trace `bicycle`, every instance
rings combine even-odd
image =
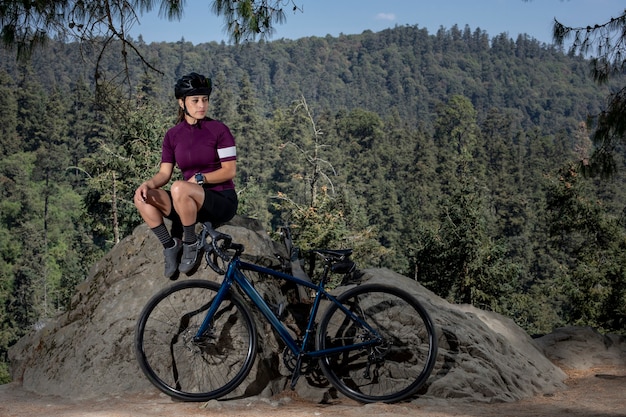
[[[290,386],[293,390],[300,376],[320,368],[329,383],[346,396],[360,402],[397,402],[412,396],[425,384],[435,364],[437,352],[437,341],[434,324],[424,307],[407,291],[390,285],[366,283],[355,285],[339,295],[332,295],[326,286],[331,272],[349,275],[356,267],[350,256],[353,250],[311,250],[310,254],[323,259],[323,269],[318,284],[283,271],[243,261],[240,257],[244,250],[243,245],[232,242],[231,236],[216,231],[210,223],[204,223],[199,238],[203,238],[206,264],[224,276],[221,284],[212,281],[193,279],[178,282],[154,295],[141,312],[135,331],[135,350],[140,367],[150,382],[167,395],[182,401],[206,401],[223,397],[235,390],[246,378],[253,367],[258,345],[256,324],[250,308],[254,307],[269,323],[280,341],[284,342],[283,362],[292,373]],[[280,279],[315,292],[301,337],[295,337],[281,320],[281,309],[268,303],[245,274],[256,273]],[[328,305],[323,313],[319,313],[323,302]]]

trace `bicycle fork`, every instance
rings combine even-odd
[[[204,336],[211,328],[211,322],[222,302],[226,296],[229,292],[232,285],[232,279],[228,278],[228,273],[224,279],[216,295],[211,302],[211,304],[204,318],[202,323],[198,329],[193,339],[194,343],[198,343],[203,340]]]

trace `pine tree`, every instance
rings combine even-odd
[[[558,257],[561,272],[558,283],[559,287],[566,297],[562,308],[566,322],[581,325],[590,325],[608,331],[622,331],[626,322],[626,272],[624,252],[626,248],[626,230],[617,218],[607,215],[603,206],[597,202],[589,184],[577,171],[577,164],[572,162],[562,167],[551,181],[547,196],[551,244],[559,248]]]
[[[19,151],[19,146],[18,137],[16,129],[17,123],[18,105],[13,80],[5,71],[0,70],[0,155],[6,155]]]
[[[435,139],[440,145],[438,149],[438,171],[444,194],[440,201],[439,228],[432,231],[419,256],[423,275],[420,280],[439,294],[456,302],[472,304],[484,308],[497,310],[507,281],[511,279],[511,266],[505,262],[506,247],[501,241],[491,237],[488,226],[493,220],[487,202],[484,166],[477,162],[482,159],[481,136],[476,121],[476,112],[468,99],[455,95],[448,104],[440,107],[435,125]]]

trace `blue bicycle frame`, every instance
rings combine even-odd
[[[323,281],[318,285],[278,271],[242,261],[236,256],[229,264],[222,283],[195,337],[199,339],[210,328],[210,324],[221,303],[227,295],[234,282],[248,296],[253,305],[257,307],[293,353],[298,357],[306,356],[311,357],[321,357],[347,351],[359,349],[379,344],[383,341],[380,334],[325,290]],[[293,338],[283,323],[279,320],[270,307],[248,279],[244,275],[240,270],[246,270],[269,275],[315,290],[316,294],[304,336],[301,347]],[[309,338],[312,337],[315,321],[323,297],[335,304],[352,320],[370,333],[371,337],[367,340],[348,345],[320,350],[306,350]]]

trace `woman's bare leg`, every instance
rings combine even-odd
[[[179,271],[183,273],[188,273],[194,270],[199,260],[198,254],[201,246],[201,242],[196,241],[193,229],[197,221],[197,214],[204,202],[205,194],[203,188],[194,183],[179,181],[175,181],[172,185],[171,189],[172,199],[175,211],[180,217],[187,239],[183,238],[183,252],[179,267]]]

